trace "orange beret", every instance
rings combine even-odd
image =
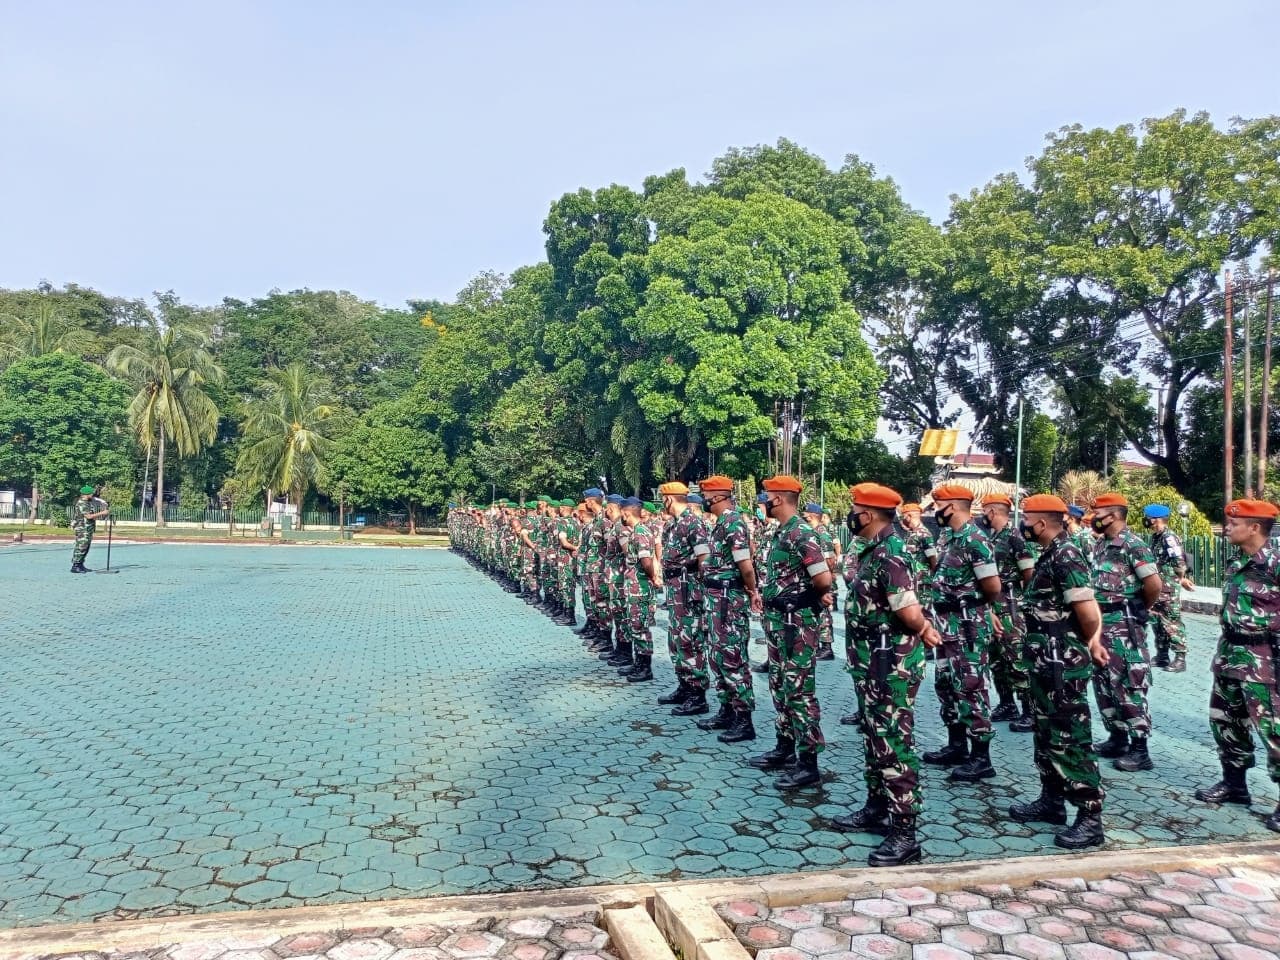
[[[859,505],[887,509],[892,509],[902,504],[902,497],[894,490],[886,486],[874,483],[865,483],[853,488],[853,502]]]
[[[672,481],[660,485],[658,491],[660,495],[687,495],[689,492],[687,485],[679,481]]]
[[[1050,494],[1035,494],[1024,499],[1021,506],[1024,513],[1036,512],[1036,513],[1067,514],[1067,506],[1061,498]]]
[[[941,484],[932,490],[931,495],[934,500],[960,500],[972,502],[975,495],[970,489],[961,484]]]
[[[710,491],[718,491],[731,492],[734,488],[734,481],[729,477],[722,475],[715,475],[702,480],[699,484],[700,490],[705,492]]]
[[[767,491],[774,492],[784,492],[799,493],[803,490],[801,482],[789,475],[780,475],[763,480],[762,487]]]
[[[982,502],[982,506],[993,505],[1003,505],[1007,507],[1012,507],[1012,501],[1010,497],[1004,494],[995,493],[983,495]]]
[[[1280,508],[1270,502],[1253,499],[1238,499],[1229,503],[1225,509],[1225,515],[1230,518],[1259,519],[1275,519],[1280,513]]]
[[[1126,497],[1122,493],[1112,493],[1100,494],[1095,500],[1093,505],[1095,510],[1099,508],[1120,507],[1128,507],[1128,502]]]
[[[922,512],[922,506],[918,503],[903,503],[899,508],[899,513],[918,512]]]

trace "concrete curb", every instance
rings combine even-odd
[[[645,908],[639,905],[628,907],[605,909],[603,920],[605,928],[609,934],[614,951],[623,960],[676,960],[667,940]]]

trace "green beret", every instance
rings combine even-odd
[[[554,499],[548,495],[544,494],[536,497],[536,502],[555,503]]]
[[[537,509],[538,501],[529,501],[524,504],[524,509]]]
[[[568,507],[573,508],[577,506],[577,501],[570,498],[559,501],[558,506],[563,507]]]
[[[95,493],[95,488],[90,485],[86,485],[81,487],[79,492],[83,495],[91,495]]]
[[[645,502],[641,505],[645,511],[653,513],[658,513],[658,508],[654,503],[650,502]]]

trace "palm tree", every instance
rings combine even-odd
[[[1059,482],[1058,495],[1069,504],[1077,504],[1090,507],[1099,495],[1109,490],[1110,484],[1108,480],[1093,470],[1074,470],[1066,473]]]
[[[157,442],[156,503],[156,526],[163,526],[165,452],[168,442],[172,441],[180,457],[193,456],[216,438],[219,413],[217,406],[204,390],[204,384],[221,382],[224,373],[207,349],[209,342],[206,333],[190,327],[152,324],[140,346],[122,344],[112,350],[105,363],[109,370],[136,385],[137,391],[129,407],[129,417],[138,439],[148,454]]]
[[[303,500],[308,489],[323,479],[333,447],[333,434],[341,424],[340,409],[328,394],[327,384],[311,375],[304,365],[297,363],[268,372],[267,395],[250,404],[244,425],[245,445],[236,470],[267,490],[287,491],[291,501],[297,505],[301,522]]]
[[[3,335],[0,339],[0,356],[8,360],[15,360],[21,357],[34,357],[57,352],[82,355],[93,347],[93,336],[91,332],[55,310],[52,304],[39,301],[31,314],[26,316],[6,315],[0,318]]]

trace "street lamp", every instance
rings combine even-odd
[[[1180,502],[1177,509],[1182,521],[1184,548],[1188,535],[1188,521],[1191,504],[1185,500]]]

